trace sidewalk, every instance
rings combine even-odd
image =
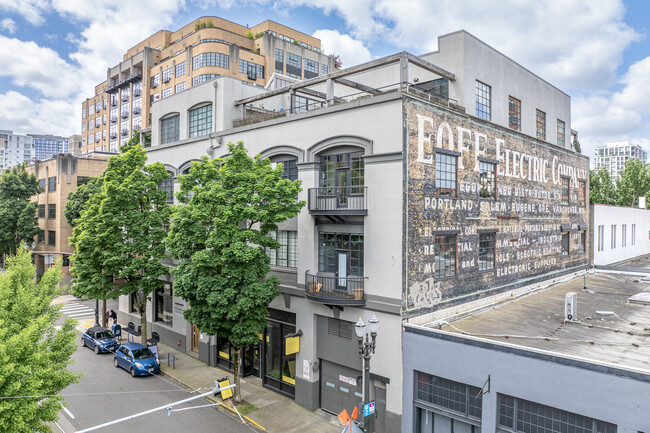
[[[320,410],[311,412],[303,408],[291,399],[263,387],[261,379],[254,377],[241,378],[241,396],[244,401],[259,408],[247,415],[252,420],[271,433],[309,432],[340,433],[343,427],[337,418]],[[179,382],[190,389],[201,389],[205,392],[205,388],[214,386],[216,380],[229,376],[233,384],[232,372],[216,367],[210,367],[192,356],[164,344],[158,343],[161,365],[161,373]],[[170,352],[176,357],[176,369],[172,368],[172,364],[167,365],[167,357]],[[208,397],[207,399],[216,402],[222,399]],[[223,405],[231,407],[228,402]]]

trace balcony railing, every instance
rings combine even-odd
[[[338,214],[359,215],[367,215],[367,186],[340,186],[338,187],[330,187],[310,188],[308,192],[308,208],[311,214],[319,215],[325,215],[329,214],[334,215]]]
[[[329,277],[310,274],[308,270],[305,274],[305,297],[313,301],[331,305],[354,305],[356,306],[365,305],[365,277],[348,276],[346,277]]]

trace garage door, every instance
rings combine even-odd
[[[344,408],[350,414],[356,405],[360,404],[362,400],[362,389],[361,372],[347,367],[324,360],[321,360],[321,379],[320,383],[321,389],[321,409],[338,415]]]
[[[430,411],[422,408],[416,407],[416,422],[415,433],[480,433],[481,431],[480,427]]]

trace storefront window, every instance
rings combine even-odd
[[[155,310],[154,320],[172,326],[173,324],[173,297],[171,284],[164,283],[162,288],[157,289],[155,293],[155,304],[156,312]]]
[[[285,337],[296,332],[295,324],[291,324],[274,320],[274,315],[278,319],[291,321],[295,323],[295,314],[269,309],[269,313],[270,317],[267,321],[267,327],[265,339],[265,353],[264,384],[270,387],[278,390],[293,397],[295,393],[296,357],[296,353],[287,354],[286,339]]]

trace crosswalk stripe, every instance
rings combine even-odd
[[[92,311],[88,311],[84,312],[80,312],[71,314],[67,314],[67,316],[73,317],[84,316],[94,316],[94,312]]]
[[[65,309],[61,309],[60,311],[65,313],[79,311],[85,311],[90,310],[89,308],[85,307],[74,307],[76,308]]]

